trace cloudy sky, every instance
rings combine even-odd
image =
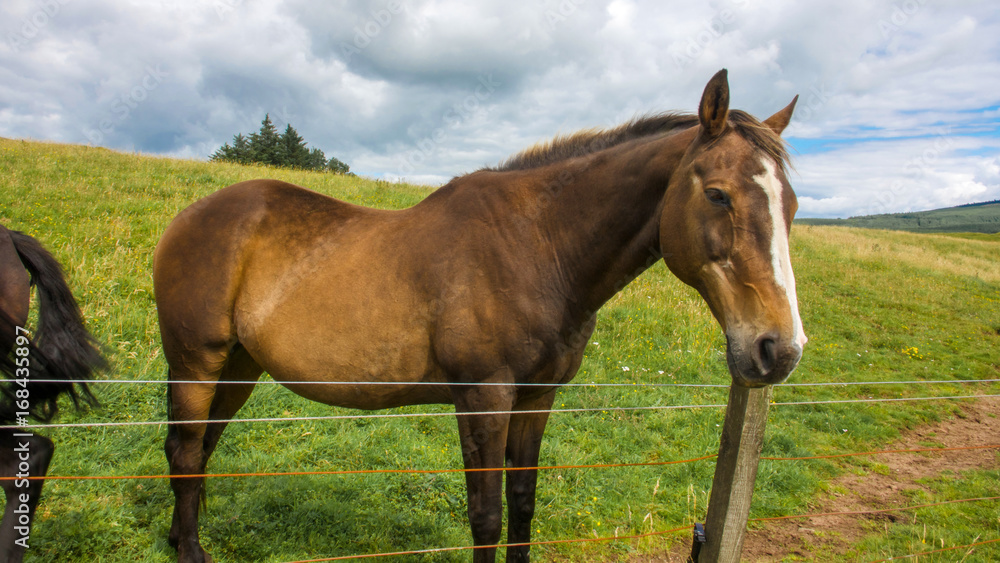
[[[360,175],[434,184],[496,162],[534,142],[586,127],[609,127],[638,114],[668,110],[694,111],[705,82],[720,68],[729,68],[732,105],[764,118],[801,95],[797,113],[785,135],[795,150],[793,184],[800,199],[800,216],[831,217],[927,209],[1000,198],[1000,13],[993,0],[907,0],[883,1],[721,0],[701,3],[647,0],[547,0],[462,2],[450,0],[288,0],[4,0],[0,6],[0,136],[96,145],[122,150],[203,159],[238,132],[256,131],[266,112],[282,128],[289,122],[314,146],[348,163]]]

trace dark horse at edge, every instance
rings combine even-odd
[[[22,561],[44,480],[27,477],[45,477],[54,452],[54,444],[50,439],[31,430],[6,425],[24,425],[30,420],[49,422],[57,414],[59,397],[66,394],[78,408],[85,404],[96,406],[97,401],[85,382],[93,373],[108,367],[96,343],[86,329],[77,304],[65,280],[60,264],[37,240],[25,234],[0,226],[0,370],[8,379],[0,387],[0,425],[8,427],[0,428],[0,476],[6,499],[6,507],[0,531],[0,561],[14,563]],[[26,330],[32,284],[38,289],[38,329],[33,338],[29,338]]]
[[[475,562],[493,561],[501,538],[504,470],[537,466],[543,433],[556,390],[576,375],[600,306],[661,257],[676,276],[699,291],[726,334],[728,363],[734,384],[753,387],[783,382],[797,365],[805,343],[789,255],[788,234],[798,204],[785,173],[787,154],[780,134],[790,121],[795,102],[762,122],[729,106],[729,82],[723,69],[706,85],[697,114],[664,114],[640,118],[608,131],[585,131],[531,148],[497,166],[456,178],[410,209],[387,211],[356,206],[276,180],[236,183],[193,204],[172,221],[155,249],[153,279],[165,357],[169,367],[168,398],[171,424],[165,444],[175,502],[169,539],[182,563],[202,563],[211,559],[199,543],[198,517],[205,467],[227,423],[247,400],[264,370],[298,395],[331,405],[369,410],[428,403],[454,404],[465,468],[467,492]],[[526,561],[535,506],[536,470],[507,471],[508,561]]]

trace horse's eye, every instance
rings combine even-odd
[[[712,203],[718,205],[727,207],[730,206],[730,199],[728,195],[720,189],[710,188],[704,191],[706,198]]]

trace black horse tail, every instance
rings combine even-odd
[[[27,402],[29,416],[45,422],[50,421],[57,413],[59,395],[68,394],[77,409],[86,404],[95,407],[99,404],[86,382],[94,373],[109,368],[97,342],[86,330],[78,305],[65,281],[62,269],[57,260],[34,238],[16,231],[9,231],[18,255],[31,277],[31,282],[36,288],[39,302],[37,332],[27,346],[15,346],[15,351],[26,348],[27,356],[15,354],[4,361],[5,372],[20,357],[28,357],[30,375],[25,388],[13,381],[3,386],[4,401],[0,405],[0,420],[13,421],[17,411],[25,411],[17,408],[18,390],[27,389],[27,393],[20,394]],[[33,382],[36,379],[59,380],[55,383]],[[5,314],[0,322],[13,323]]]

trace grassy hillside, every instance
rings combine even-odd
[[[1000,369],[1000,242],[933,235],[796,225],[791,243],[803,319],[810,342],[792,383],[943,381],[947,384],[778,387],[770,417],[765,456],[799,456],[872,450],[891,442],[900,429],[952,415],[955,400],[781,406],[787,402],[941,396],[999,392],[1000,386],[960,381],[998,378]],[[109,347],[116,380],[164,380],[166,369],[160,350],[150,274],[152,252],[160,232],[175,214],[197,199],[236,181],[273,176],[359,204],[390,208],[411,206],[429,193],[426,189],[331,175],[143,157],[96,149],[0,139],[0,223],[38,237],[64,264],[93,333]],[[542,465],[606,464],[687,459],[717,452],[722,408],[619,410],[613,408],[724,404],[726,388],[684,387],[670,384],[728,384],[723,336],[698,295],[657,264],[605,306],[576,383],[619,383],[619,387],[583,386],[562,389],[556,409],[597,408],[597,412],[553,413],[542,449]],[[218,561],[289,561],[353,554],[470,545],[463,478],[458,473],[329,476],[217,478],[208,481],[208,506],[202,517],[202,542]],[[231,424],[208,468],[212,473],[461,467],[461,456],[453,417]],[[625,535],[668,529],[703,520],[714,466],[711,460],[659,467],[544,471],[540,474],[535,540]],[[48,483],[31,540],[28,561],[91,561],[166,562],[176,557],[166,541],[173,499],[166,480],[54,481]],[[58,443],[53,475],[161,475],[168,469],[162,452],[164,426],[52,429],[46,432]],[[988,502],[919,511],[917,523],[876,521],[850,560],[869,560],[925,550],[922,540],[957,545],[1000,537],[1000,503]],[[809,512],[809,502],[838,471],[880,471],[862,457],[844,461],[763,461],[751,517]],[[60,422],[165,420],[164,384],[96,384],[104,408],[78,415],[66,408]],[[543,546],[532,551],[539,561],[612,561],[659,549],[682,535],[623,542]],[[308,402],[276,385],[260,385],[238,417],[322,416],[359,413]],[[998,472],[980,471],[929,484],[912,504],[995,494]],[[443,553],[421,557],[429,561],[468,561],[468,553]],[[393,413],[450,412],[450,406],[395,409]],[[1000,548],[983,546],[978,561],[1000,559]]]
[[[960,232],[995,234],[1000,232],[1000,201],[988,202],[920,212],[884,214],[855,217],[844,219],[815,219],[811,218],[797,219],[795,223],[804,225],[821,226],[846,226],[873,229],[900,230],[914,232],[937,233]]]

